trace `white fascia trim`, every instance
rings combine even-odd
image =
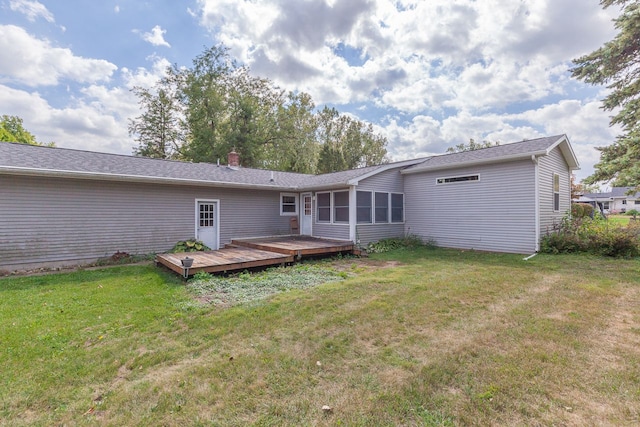
[[[404,175],[449,169],[478,165],[490,164],[522,159],[528,159],[533,156],[547,155],[546,149],[542,151],[515,154],[511,155],[488,159],[482,159],[436,166],[432,167],[427,166],[420,168],[415,168],[402,170],[400,173]]]
[[[564,143],[560,149],[564,156],[565,156],[565,161],[568,153],[570,158],[573,164],[568,163],[570,170],[579,170],[580,166],[574,151],[566,135],[563,135],[560,139],[553,144],[546,150],[546,155],[550,154],[553,149],[557,147],[564,142]]]
[[[252,184],[236,183],[220,181],[211,181],[176,178],[158,177],[138,175],[120,175],[107,173],[91,172],[84,172],[63,170],[47,169],[37,169],[17,167],[10,167],[4,166],[0,168],[0,174],[6,174],[26,176],[37,176],[67,178],[106,181],[147,183],[166,184],[183,185],[225,187],[229,188],[270,190],[279,191],[297,191],[297,187],[287,187],[264,184]]]

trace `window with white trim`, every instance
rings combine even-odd
[[[553,177],[553,210],[557,212],[558,211],[560,210],[560,175],[554,172]]]
[[[372,223],[372,193],[369,191],[356,191],[356,203],[357,223]]]
[[[298,213],[298,198],[297,194],[293,193],[280,193],[280,216],[296,216]]]
[[[639,200],[635,200],[634,203],[636,205],[640,205],[640,198]]]
[[[375,194],[375,223],[387,223],[389,220],[388,212],[389,206],[389,193],[377,192]]]
[[[404,195],[400,193],[391,193],[391,223],[399,223],[404,222]]]
[[[322,193],[316,193],[316,198],[317,214],[316,218],[317,222],[330,223],[331,221],[331,192],[324,192]]]
[[[473,175],[446,177],[437,178],[436,183],[437,185],[462,182],[479,181],[480,177],[478,173]]]
[[[622,200],[622,205],[626,205],[627,204],[627,200]]]
[[[333,223],[349,223],[349,191],[338,191],[333,193]]]

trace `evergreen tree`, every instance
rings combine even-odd
[[[603,101],[603,109],[617,112],[611,117],[610,125],[621,125],[623,131],[611,145],[597,148],[602,154],[594,174],[583,181],[588,184],[613,180],[614,186],[640,186],[640,9],[640,0],[601,0],[601,4],[605,9],[616,4],[622,7],[621,13],[614,21],[618,32],[615,38],[593,52],[574,60],[575,67],[571,70],[574,77],[595,85],[605,84],[611,91]]]

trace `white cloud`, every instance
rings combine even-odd
[[[53,14],[41,3],[35,0],[11,0],[9,5],[11,10],[20,13],[24,14],[30,22],[34,22],[37,18],[41,18],[46,20],[47,22],[54,23],[55,21]]]
[[[141,34],[142,39],[151,44],[155,46],[160,46],[171,47],[169,43],[165,41],[164,36],[167,30],[163,30],[158,24],[152,28],[151,32],[146,32]]]
[[[283,0],[199,0],[201,23],[232,50],[232,54],[251,66],[255,73],[270,78],[286,88],[309,91],[316,101],[343,104],[367,100],[408,113],[436,111],[442,108],[466,109],[503,108],[513,103],[539,100],[564,91],[558,82],[566,75],[570,59],[593,48],[598,42],[612,34],[611,14],[603,12],[597,5],[577,4],[571,0],[526,0],[511,3],[500,0],[471,1],[465,0],[432,0],[428,2],[379,0],[335,0],[330,4],[322,0],[290,3]],[[364,64],[349,65],[334,49],[340,44],[361,52]],[[567,19],[569,12],[580,19]]]
[[[166,70],[171,64],[166,58],[155,56],[151,56],[146,59],[152,62],[151,68],[149,69],[143,67],[139,67],[134,71],[125,68],[121,69],[126,88],[127,87],[130,89],[136,86],[146,88],[150,88],[155,85],[158,81],[160,79],[166,75]]]
[[[111,103],[102,101],[129,95],[120,90],[110,93],[95,88],[90,90],[87,95],[94,98],[95,102],[87,102],[83,100],[78,100],[72,105],[59,108],[54,107],[38,93],[14,89],[0,84],[0,110],[9,112],[22,118],[26,129],[33,133],[40,142],[56,142],[58,147],[72,148],[102,152],[125,153],[131,153],[133,142],[127,135],[126,118],[113,109],[118,108],[117,101]],[[124,111],[130,111],[131,107],[127,107]]]
[[[0,25],[0,82],[14,81],[32,87],[51,85],[55,85],[66,79],[82,83],[89,83],[108,80],[117,68],[115,65],[105,60],[92,59],[75,56],[70,49],[55,47],[49,41],[35,38],[19,27],[11,25]]]

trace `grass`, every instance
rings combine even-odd
[[[630,223],[631,216],[625,215],[608,215],[607,218],[609,223],[613,225],[622,226],[626,226]]]
[[[581,255],[537,256],[525,262],[521,256],[436,249],[415,249],[379,254],[366,261],[350,260],[335,261],[331,270],[349,272],[347,279],[268,296],[261,295],[227,309],[218,304],[193,304],[193,293],[176,278],[150,266],[122,267],[45,276],[0,278],[0,357],[3,375],[0,380],[0,425],[401,425],[616,425],[640,422],[640,265],[638,260],[614,260]]]

